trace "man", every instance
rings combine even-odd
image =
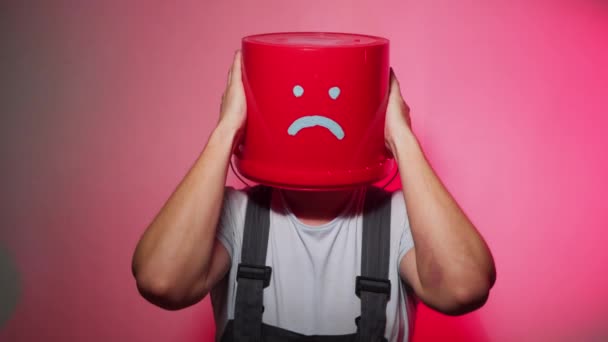
[[[152,303],[166,309],[176,310],[195,304],[211,292],[218,326],[218,337],[224,333],[227,321],[233,319],[236,291],[236,269],[239,264],[245,212],[249,193],[225,186],[230,157],[238,141],[246,119],[246,102],[241,76],[241,54],[237,51],[228,78],[228,83],[223,96],[219,121],[198,159],[142,236],[133,257],[133,271],[140,294]],[[411,311],[407,310],[407,300],[416,297],[433,309],[449,315],[460,315],[482,307],[495,280],[495,269],[491,254],[483,239],[432,170],[410,127],[409,109],[402,98],[396,76],[391,72],[390,96],[386,115],[385,142],[398,164],[403,190],[391,194],[391,236],[389,278],[393,286],[386,309],[385,337],[389,341],[402,341],[410,338]],[[332,191],[298,191],[273,189],[267,261],[273,267],[271,284],[264,290],[264,324],[303,335],[343,335],[357,331],[355,320],[360,308],[359,300],[352,291],[354,278],[357,274],[361,243],[361,205],[367,189]]]

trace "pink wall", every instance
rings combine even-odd
[[[434,167],[488,240],[496,259],[499,279],[487,305],[477,313],[452,319],[422,309],[417,321],[415,341],[587,341],[608,339],[607,240],[608,140],[608,5],[602,1],[482,1],[266,1],[181,2],[177,5],[129,2],[42,2],[38,5],[3,5],[3,89],[1,134],[3,159],[0,246],[1,283],[0,341],[209,341],[214,334],[209,302],[178,312],[167,312],[152,306],[138,296],[130,272],[130,257],[137,239],[202,148],[214,124],[230,58],[242,35],[269,31],[292,30],[353,31],[387,36],[392,42],[392,61],[413,111],[414,127]],[[15,309],[6,297],[18,292]],[[12,266],[19,276],[7,276]]]

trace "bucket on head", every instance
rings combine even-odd
[[[282,188],[314,190],[348,188],[377,182],[387,177],[394,165],[384,144],[384,127],[389,85],[389,41],[385,38],[356,34],[313,32],[288,32],[247,36],[242,40],[243,80],[247,101],[247,119],[243,139],[235,154],[235,165],[244,176],[255,182]]]

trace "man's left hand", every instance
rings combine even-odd
[[[399,142],[397,140],[407,134],[411,134],[411,127],[410,108],[402,97],[398,80],[392,68],[391,67],[390,76],[390,83],[389,96],[386,114],[385,125],[385,140],[386,146],[393,155],[396,155],[395,147]]]

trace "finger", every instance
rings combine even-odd
[[[400,85],[395,73],[393,69],[391,67],[391,77],[390,86],[389,97],[389,101],[397,101],[395,102],[400,103],[404,102],[401,92]]]
[[[230,83],[237,81],[236,82],[242,81],[241,80],[242,57],[242,55],[241,50],[237,50],[234,56],[233,64],[231,69],[230,76]]]
[[[232,75],[231,77],[232,73],[232,66],[231,66],[228,72],[227,81],[227,83],[228,87],[231,83]]]
[[[400,94],[400,85],[396,75],[393,68],[391,66],[390,71],[390,89],[391,93],[396,92]]]
[[[222,95],[220,102],[219,108],[220,116],[220,120],[222,115],[222,114],[224,110],[225,104],[225,98],[226,94],[225,91]]]
[[[227,81],[227,85],[229,85],[231,84],[233,79],[232,75],[233,75],[235,69],[235,65],[237,62],[237,57],[238,51],[237,49],[233,58],[233,61],[229,69],[228,74]]]

